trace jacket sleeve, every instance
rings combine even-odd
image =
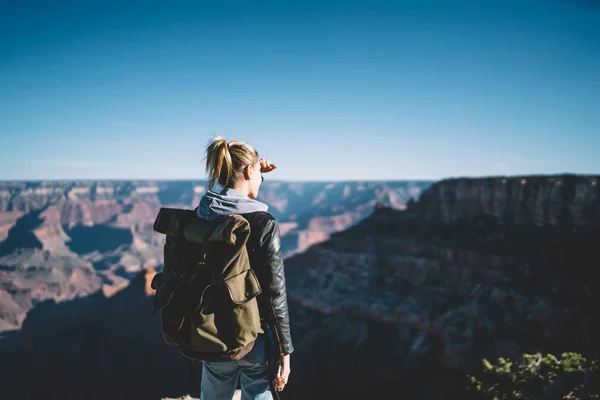
[[[274,218],[270,218],[265,223],[264,229],[260,241],[260,255],[259,259],[262,264],[260,270],[262,272],[263,300],[269,304],[264,304],[268,310],[268,314],[265,319],[270,324],[275,341],[279,348],[280,355],[285,355],[293,352],[293,347],[290,334],[289,317],[283,259],[279,226],[277,222]]]

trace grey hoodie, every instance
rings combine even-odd
[[[219,193],[214,192],[209,190],[201,199],[200,203],[197,209],[197,215],[203,219],[213,220],[220,216],[232,214],[241,214],[268,210],[268,206],[261,202],[250,198],[238,191],[230,188],[225,188]]]

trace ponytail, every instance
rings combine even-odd
[[[218,136],[209,142],[206,148],[206,171],[208,175],[208,188],[210,191],[217,181],[223,187],[229,187],[236,181],[242,178],[244,168],[249,165],[254,165],[258,160],[258,154],[255,149],[246,143],[235,140],[228,143],[225,138]]]

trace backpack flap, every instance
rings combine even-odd
[[[251,269],[247,269],[241,273],[225,280],[224,281],[229,293],[231,300],[238,305],[246,303],[260,294],[262,290],[258,280],[253,270]]]
[[[183,235],[183,229],[188,222],[194,219],[196,215],[194,211],[190,210],[167,208],[161,207],[153,225],[153,230],[157,232],[175,237],[179,237]]]

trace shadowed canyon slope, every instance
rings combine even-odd
[[[400,388],[407,398],[451,398],[460,396],[459,383],[466,371],[480,368],[482,358],[503,356],[518,357],[524,352],[545,351],[590,351],[598,349],[598,302],[600,227],[600,177],[557,176],[450,180],[435,184],[404,212],[380,208],[368,219],[291,259],[286,264],[294,330],[298,335],[295,381],[290,385],[298,399],[320,394],[327,398],[367,398],[370,394]]]
[[[162,246],[164,238],[152,231],[152,224],[160,206],[195,208],[205,191],[205,181],[77,181],[73,182],[0,182],[0,330],[19,328],[28,310],[38,302],[47,299],[66,300],[102,289],[107,296],[125,287],[133,275],[145,268],[153,268],[162,264]],[[327,239],[331,233],[345,229],[368,215],[376,201],[401,209],[409,199],[416,197],[430,184],[426,182],[369,182],[301,183],[270,182],[268,178],[261,187],[260,198],[270,206],[269,211],[280,220],[285,253],[289,255]]]
[[[600,177],[557,176],[539,177],[446,180],[433,185],[404,212],[380,206],[365,220],[286,260],[286,268],[292,329],[296,350],[292,358],[293,375],[282,399],[331,398],[347,399],[397,397],[420,399],[460,398],[463,373],[479,366],[482,357],[514,356],[533,351],[588,351],[597,349],[593,338],[598,336],[598,247],[600,243]],[[151,299],[146,295],[149,273],[136,275],[130,286],[107,299],[102,293],[62,303],[43,302],[30,313],[20,331],[8,332],[0,341],[0,376],[6,377],[3,393],[24,398],[156,398],[198,395],[198,375],[193,386],[184,384],[189,363],[160,339],[158,316],[150,317]],[[102,386],[97,382],[115,382]]]

